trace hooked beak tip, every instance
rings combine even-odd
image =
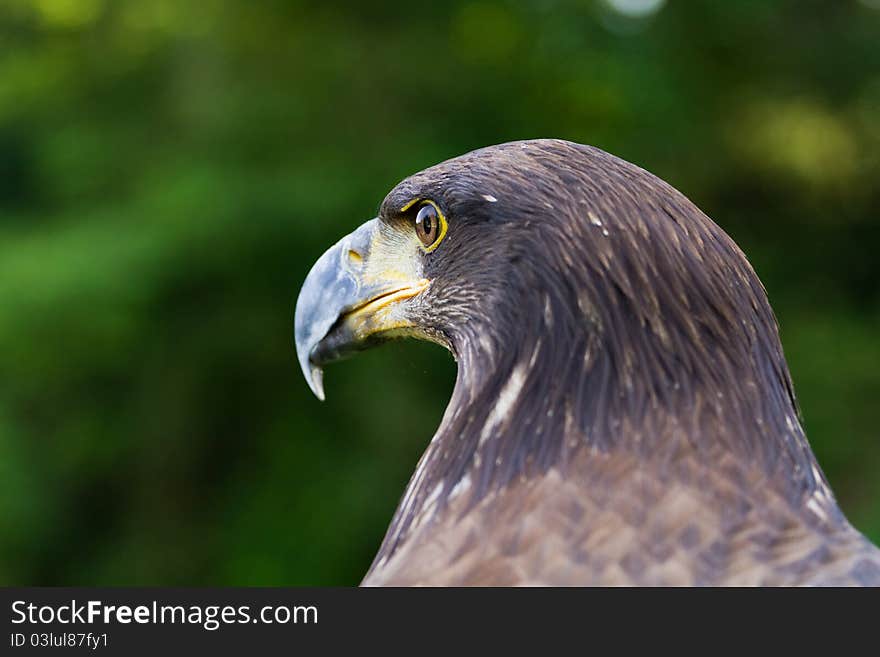
[[[325,395],[323,383],[323,368],[312,362],[309,355],[298,349],[299,363],[303,374],[310,389],[317,399],[321,401],[325,401]]]
[[[310,374],[307,378],[308,383],[310,388],[319,401],[325,401],[325,394],[323,384],[323,372],[322,368],[310,364]]]

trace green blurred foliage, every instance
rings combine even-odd
[[[760,274],[776,309],[810,438],[846,513],[874,540],[880,540],[880,262],[880,7],[874,0],[698,2],[617,0],[435,3],[426,7],[398,1],[358,3],[209,0],[3,0],[0,17],[0,582],[8,584],[353,584],[364,574],[413,467],[442,415],[455,376],[452,360],[436,347],[399,343],[329,369],[325,405],[312,398],[296,366],[291,339],[293,300],[310,265],[327,246],[374,213],[385,192],[403,176],[474,148],[514,139],[553,136],[594,144],[650,169],[682,190],[739,241]]]

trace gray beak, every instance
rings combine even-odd
[[[378,220],[374,219],[365,223],[352,233],[346,236],[325,252],[312,267],[300,291],[296,304],[294,326],[294,335],[298,360],[309,387],[319,400],[324,400],[322,365],[332,359],[326,348],[320,349],[322,341],[345,311],[356,306],[364,298],[360,275],[369,253],[370,241]],[[354,253],[360,256],[359,262]]]
[[[378,258],[385,270],[377,264],[370,266],[371,250],[382,241],[382,226],[377,218],[365,223],[326,251],[313,266],[302,286],[296,305],[294,325],[294,337],[299,364],[310,388],[320,400],[324,399],[322,365],[345,357],[382,341],[394,331],[408,326],[400,311],[399,302],[422,292],[430,282],[423,279],[413,280],[395,268],[395,257],[401,265],[403,260],[412,256],[393,251],[392,257]]]

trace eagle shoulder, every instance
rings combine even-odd
[[[847,523],[832,498],[797,508],[762,480],[759,472],[724,463],[712,469],[688,458],[672,465],[647,462],[628,454],[585,452],[573,463],[515,481],[472,504],[465,493],[449,499],[446,505],[417,525],[388,560],[376,563],[363,581],[364,585],[430,586],[591,585],[728,586],[759,585],[880,585],[880,552]]]

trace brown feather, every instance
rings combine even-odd
[[[364,585],[491,586],[524,585],[650,585],[673,586],[710,585],[876,585],[880,576],[880,560],[876,549],[829,508],[830,521],[816,516],[810,519],[761,482],[760,474],[741,472],[729,479],[690,458],[677,465],[675,474],[628,454],[589,454],[585,452],[566,469],[553,468],[539,477],[519,481],[481,499],[475,507],[453,497],[441,513],[419,526],[386,563],[379,562],[364,580]]]
[[[438,165],[400,183],[385,200],[380,218],[386,221],[410,198],[433,198],[449,218],[449,237],[425,263],[433,282],[422,307],[421,326],[450,346],[459,364],[458,378],[449,406],[405,493],[364,584],[880,584],[880,552],[850,526],[837,506],[804,435],[773,312],[760,281],[735,243],[684,196],[652,174],[597,149],[551,139],[489,147]]]

